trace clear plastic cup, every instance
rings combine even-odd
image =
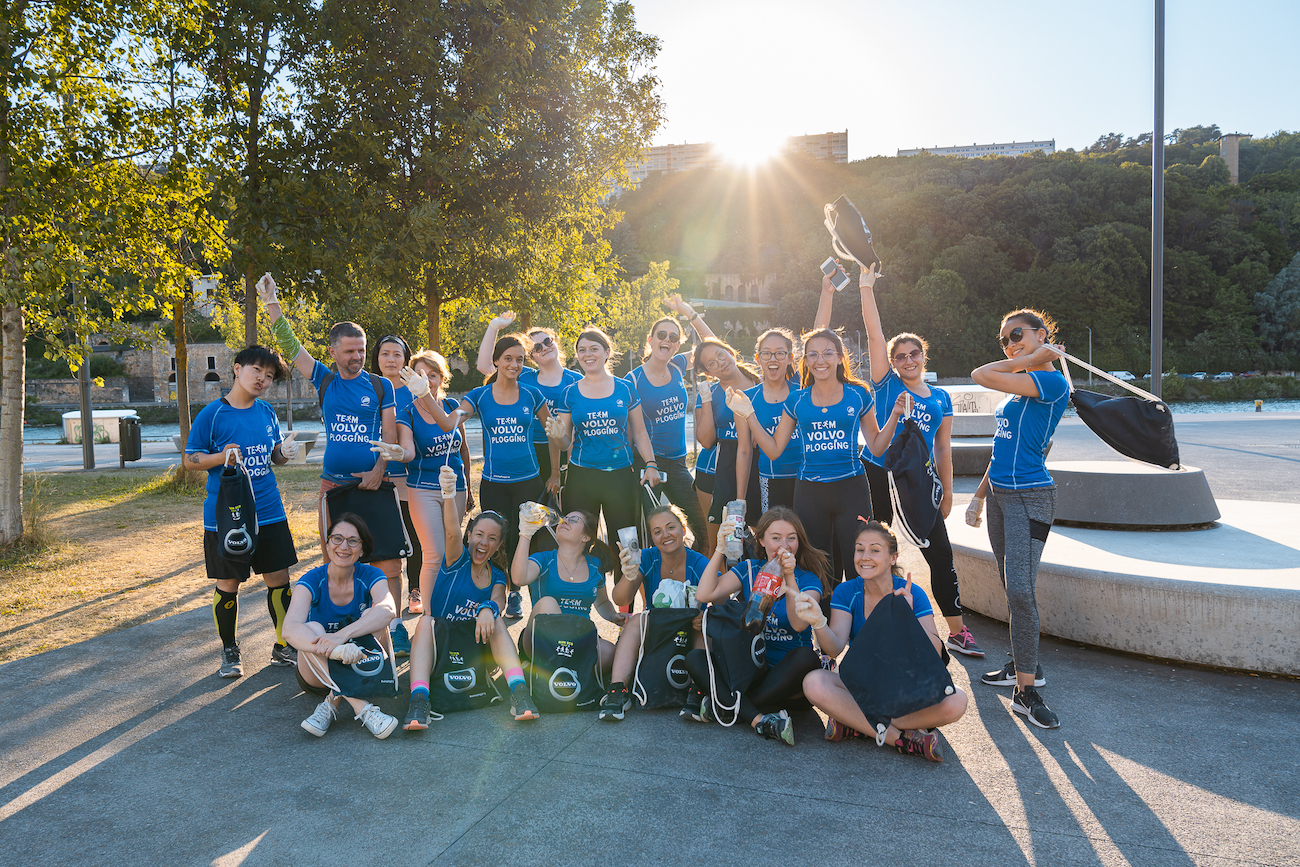
[[[620,545],[625,550],[636,553],[641,550],[638,531],[636,527],[625,527],[618,530],[617,537]]]

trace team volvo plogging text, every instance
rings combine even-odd
[[[238,584],[255,571],[264,576],[276,635],[271,664],[293,665],[301,688],[321,698],[302,728],[322,736],[345,705],[377,737],[422,730],[432,722],[429,681],[447,647],[436,642],[440,622],[464,622],[510,689],[511,714],[521,722],[539,717],[519,656],[541,614],[593,612],[622,627],[617,642],[599,641],[596,665],[608,687],[598,709],[601,720],[621,721],[633,704],[629,686],[642,646],[656,627],[645,608],[711,607],[719,624],[731,598],[763,608],[761,665],[725,709],[764,738],[794,744],[790,710],[815,706],[827,716],[827,740],[867,735],[902,752],[942,761],[939,727],[961,717],[969,699],[953,687],[922,710],[868,720],[856,680],[851,690],[835,665],[853,641],[880,640],[867,620],[883,601],[898,596],[909,605],[935,656],[984,656],[966,625],[944,521],[951,507],[951,399],[924,381],[927,341],[908,331],[886,340],[873,294],[878,270],[863,269],[859,281],[873,377],[870,385],[857,377],[839,335],[827,327],[834,288],[826,278],[814,328],[799,338],[779,326],[759,336],[750,359],[714,335],[702,314],[675,295],[636,351],[640,363],[623,379],[609,372],[618,350],[602,330],[588,326],[574,342],[572,368],[554,330],[542,326],[507,334],[515,314],[504,312],[489,323],[476,363],[486,382],[458,400],[444,396],[447,362],[434,351],[413,353],[401,336],[386,335],[373,345],[355,323],[337,323],[327,336],[332,369],[309,356],[281,311],[270,274],[257,285],[272,320],[277,348],[250,346],[235,357],[235,386],[195,419],[186,460],[216,476],[234,452],[251,471],[261,536],[252,565],[231,564],[204,536],[224,678],[243,672],[235,631]],[[977,526],[987,500],[990,533],[1012,609],[1012,660],[982,681],[1013,688],[1012,709],[1042,728],[1060,725],[1039,691],[1047,681],[1037,661],[1036,568],[1055,500],[1042,452],[1068,401],[1048,316],[1020,309],[1005,316],[998,336],[1005,357],[972,371],[975,381],[1011,395],[997,410],[998,428],[990,469],[965,517]],[[317,385],[326,426],[320,524],[325,563],[286,584],[296,558],[270,465],[295,454],[260,395],[288,369],[284,358]],[[918,424],[943,486],[942,505],[925,549],[935,602],[898,570],[888,483],[880,458],[909,417]],[[680,716],[701,723],[719,719],[718,640],[691,611],[674,639],[683,649],[668,678],[691,675]],[[402,723],[367,700],[378,693],[344,680],[335,668],[391,654],[410,657],[408,713]],[[462,422],[482,417],[484,462],[476,509]],[[686,414],[691,409],[700,452],[693,473],[686,463]],[[602,516],[608,531],[643,526],[639,541],[597,538]],[[378,493],[341,512],[338,486]],[[532,601],[518,646],[505,625],[522,617],[525,592]],[[416,552],[386,542],[403,523]],[[743,555],[732,540],[749,532]],[[941,639],[934,604],[947,625]],[[414,626],[401,617],[403,599]]]

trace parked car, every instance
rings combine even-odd
[[[1225,371],[1218,374],[1213,377],[1213,381],[1223,382],[1224,381],[1231,381],[1235,376],[1230,372]]]
[[[1241,378],[1250,378],[1257,377],[1261,375],[1260,371],[1256,370],[1251,371],[1246,371],[1237,375]]]
[[[1125,370],[1108,371],[1108,373],[1112,376],[1123,381],[1128,382],[1136,380],[1136,376],[1129,371]]]
[[[1207,372],[1196,372],[1190,375],[1191,380],[1192,379],[1203,381],[1203,380],[1207,379]]]
[[[937,384],[938,377],[936,372],[931,371],[927,371],[923,374],[923,378],[926,383],[933,384]]]

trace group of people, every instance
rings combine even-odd
[[[388,737],[400,722],[374,704],[345,694],[329,675],[329,660],[350,664],[372,651],[410,656],[409,732],[427,728],[432,718],[428,680],[436,666],[435,620],[475,622],[475,639],[489,649],[509,686],[511,712],[518,721],[538,717],[508,624],[523,615],[523,593],[532,595],[524,639],[540,613],[592,615],[623,627],[617,642],[600,641],[599,664],[609,685],[598,714],[602,720],[622,720],[632,704],[630,686],[646,612],[631,613],[640,594],[646,607],[748,600],[764,563],[781,567],[778,599],[765,614],[766,667],[739,697],[739,715],[760,735],[793,745],[790,710],[814,705],[828,716],[828,741],[864,734],[901,751],[942,760],[936,728],[961,718],[968,696],[957,688],[935,705],[891,720],[874,732],[832,662],[859,635],[877,604],[901,595],[914,612],[935,652],[985,656],[964,620],[945,520],[952,506],[951,405],[948,393],[924,381],[930,347],[917,333],[885,337],[873,290],[879,269],[863,269],[858,283],[868,338],[871,384],[857,377],[840,336],[829,327],[833,285],[825,278],[814,329],[797,338],[787,328],[771,328],[758,337],[751,364],[678,295],[665,301],[671,313],[654,322],[641,349],[641,362],[624,378],[614,376],[618,353],[612,338],[589,326],[574,341],[576,368],[569,366],[555,330],[540,326],[504,334],[516,318],[509,311],[490,320],[476,363],[486,382],[458,399],[448,398],[446,360],[433,350],[413,353],[401,336],[385,335],[375,347],[366,373],[366,334],[354,323],[338,323],[328,333],[333,370],[309,355],[284,319],[269,275],[258,284],[280,352],[259,345],[243,349],[235,359],[231,392],[195,417],[185,458],[196,469],[209,469],[209,496],[205,506],[205,561],[216,584],[212,610],[224,651],[219,675],[238,678],[243,673],[236,639],[237,587],[253,572],[263,575],[276,636],[271,663],[293,666],[303,690],[322,697],[303,727],[323,736],[344,701],[376,737]],[[991,464],[965,516],[977,526],[986,502],[992,546],[1008,593],[1012,659],[984,683],[1014,687],[1012,708],[1037,726],[1060,725],[1037,690],[1046,683],[1039,662],[1035,577],[1054,509],[1054,486],[1045,468],[1045,448],[1069,399],[1045,314],[1024,309],[1007,314],[998,334],[1005,358],[977,368],[971,377],[1002,392]],[[282,440],[273,410],[258,398],[286,372],[285,357],[318,389],[327,436],[321,484],[320,532],[325,564],[298,577],[290,590],[287,570],[298,562],[271,467],[296,456],[293,439]],[[944,485],[940,512],[923,551],[948,638],[939,635],[926,593],[901,574],[883,454],[907,417],[917,424]],[[231,460],[242,461],[255,489],[260,537],[251,565],[224,559],[214,537],[216,477]],[[711,722],[718,710],[710,705],[710,653],[697,620],[686,662],[692,681],[681,716]],[[401,508],[386,515],[331,514],[325,494],[341,484],[366,490],[391,482]],[[415,551],[406,558],[408,613],[420,616],[409,635],[401,619],[401,558],[376,559],[372,523],[399,520]],[[475,514],[464,422],[477,415],[482,426],[483,469]],[[599,537],[602,518],[612,550],[616,530],[642,524],[646,548],[617,546],[616,557]],[[754,558],[728,561],[731,535],[751,531]],[[687,413],[700,449],[692,473],[688,464]],[[550,532],[542,533],[546,502],[560,514]],[[644,508],[643,485],[657,494],[655,506]],[[690,594],[665,592],[675,581],[694,588]]]

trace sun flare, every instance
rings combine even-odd
[[[727,162],[742,166],[755,167],[764,163],[777,156],[784,147],[787,136],[770,130],[741,130],[721,138],[717,142],[718,149]]]

